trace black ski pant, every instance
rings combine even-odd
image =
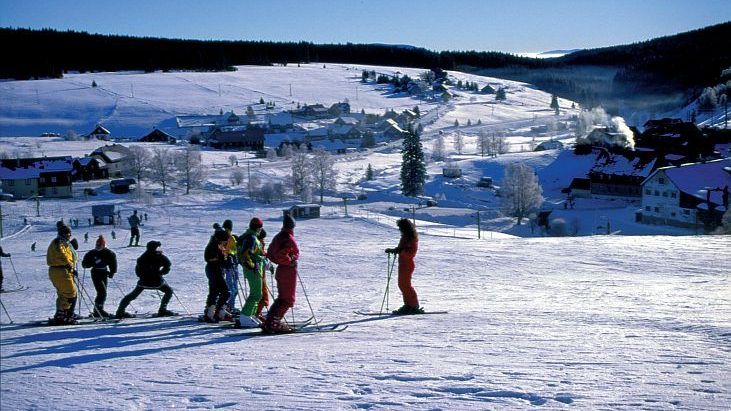
[[[138,284],[134,290],[122,299],[119,306],[117,310],[118,314],[124,312],[129,304],[139,296],[144,290],[149,289],[158,290],[163,292],[164,294],[161,300],[159,310],[163,310],[167,309],[167,306],[173,295],[173,290],[165,281],[158,287],[144,287]]]
[[[134,239],[134,244],[135,246],[139,244],[140,236],[140,231],[138,227],[131,227],[129,247],[133,245],[133,241]]]
[[[226,304],[230,296],[230,292],[226,283],[223,269],[220,267],[209,265],[208,264],[205,269],[207,278],[208,278],[209,292],[206,302],[206,307],[208,307],[215,304],[217,309],[219,309],[225,304]]]
[[[104,270],[97,270],[91,269],[91,276],[96,292],[95,304],[98,309],[103,310],[107,295],[108,271]]]

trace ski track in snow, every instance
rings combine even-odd
[[[728,409],[731,399],[731,326],[728,259],[731,242],[728,237],[605,237],[475,240],[422,235],[414,283],[426,310],[450,310],[448,315],[371,319],[351,313],[356,309],[379,310],[385,284],[386,258],[382,250],[398,242],[397,230],[355,219],[324,218],[299,221],[296,231],[302,254],[300,273],[312,306],[323,325],[341,322],[349,325],[347,332],[267,337],[254,333],[233,337],[222,327],[202,325],[187,317],[164,319],[154,318],[63,328],[30,328],[4,324],[0,330],[2,409],[303,409],[525,409],[540,406],[554,408]],[[232,216],[238,233],[252,215],[263,215],[271,239],[279,224],[279,209],[218,209],[193,202],[163,209],[146,209],[153,219],[143,227],[143,240],[160,239],[174,266],[168,280],[188,308],[202,311],[207,290],[201,255],[213,222]],[[3,243],[30,289],[1,296],[17,324],[53,314],[54,295],[42,256],[53,231],[50,221]],[[143,249],[122,247],[124,235],[110,242],[120,261],[120,269],[109,288],[109,308],[134,286],[133,261]],[[154,292],[147,291],[132,304],[140,312],[154,311],[160,302]],[[308,305],[299,287],[294,317],[309,317]],[[395,278],[388,301],[391,309],[401,304]],[[27,244],[38,240],[39,251],[32,255]],[[90,228],[91,240],[104,228]],[[185,311],[174,298],[170,308]]]

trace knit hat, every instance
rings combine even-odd
[[[97,238],[95,246],[97,249],[101,249],[106,248],[107,244],[105,238],[102,236],[104,235],[99,235],[98,240]]]
[[[232,230],[233,228],[233,224],[231,220],[229,219],[228,219],[223,222],[223,228],[228,230]]]
[[[151,241],[149,241],[146,246],[147,251],[156,251],[157,248],[161,246],[161,242],[153,240]]]
[[[229,235],[226,231],[222,230],[216,230],[214,234],[215,239],[218,241],[227,241],[229,237]]]
[[[263,223],[259,218],[255,217],[253,218],[252,218],[249,224],[249,228],[253,230],[256,230],[263,227]]]
[[[59,236],[64,237],[70,234],[71,234],[71,229],[65,224],[61,221],[60,221],[56,223],[57,231],[57,232]]]
[[[296,225],[296,221],[295,220],[291,215],[288,214],[284,216],[283,223],[283,228],[288,229],[294,229]]]

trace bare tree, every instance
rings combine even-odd
[[[182,151],[176,155],[176,167],[179,173],[182,182],[186,188],[186,194],[190,194],[190,189],[201,186],[205,178],[205,173],[203,169],[200,148],[195,145],[186,145]]]
[[[149,170],[151,155],[150,151],[142,146],[134,145],[129,148],[131,152],[130,171],[136,178],[138,185],[141,185],[141,181],[147,174]]]
[[[273,161],[277,159],[277,154],[275,149],[271,148],[270,147],[267,151],[266,156],[267,160]]]
[[[239,170],[241,169],[237,169],[232,172],[230,177],[230,181],[232,184],[237,186],[242,184],[244,177],[243,171]]]
[[[236,165],[238,161],[236,155],[232,154],[228,157],[228,159],[231,165],[232,166]]]
[[[284,157],[287,159],[291,159],[294,154],[294,150],[292,146],[292,145],[287,144],[286,146],[285,144],[282,150],[283,157]]]
[[[250,198],[253,198],[255,194],[258,190],[261,185],[261,180],[258,176],[254,175],[250,175],[250,177],[248,181],[248,189]]]
[[[458,131],[454,136],[454,147],[456,152],[461,155],[464,148],[464,140],[462,136],[461,132]]]
[[[507,214],[517,218],[517,224],[520,225],[523,218],[527,216],[531,211],[539,208],[543,202],[542,189],[532,168],[522,163],[511,163],[505,169],[505,175],[500,190],[503,208]]]
[[[292,153],[291,164],[291,171],[290,180],[292,187],[292,191],[294,195],[301,195],[309,185],[309,162],[306,154],[301,152]]]
[[[445,156],[444,138],[440,134],[434,141],[431,157],[433,161],[439,161],[444,160]]]
[[[330,153],[322,149],[316,149],[314,153],[310,168],[315,187],[319,192],[321,205],[323,201],[324,190],[335,188],[337,172],[334,168],[334,164],[335,162]]]
[[[150,161],[150,176],[151,180],[162,185],[164,195],[165,193],[168,184],[174,176],[175,166],[175,159],[170,149],[159,147],[152,148],[152,153]]]
[[[271,182],[267,182],[263,184],[259,190],[259,197],[264,203],[270,204],[273,200],[276,194],[274,184]]]
[[[490,150],[490,141],[489,137],[487,133],[483,131],[480,131],[478,138],[477,144],[480,151],[481,156],[484,157],[487,152],[489,156]]]

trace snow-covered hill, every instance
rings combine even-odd
[[[449,72],[455,80],[477,82],[481,87],[487,84],[508,87],[508,100],[502,104],[494,104],[494,96],[456,91],[461,96],[448,105],[429,103],[409,96],[389,94],[387,85],[361,84],[361,74],[364,69],[391,75],[398,73],[417,78],[426,69],[334,64],[304,64],[283,66],[239,66],[236,72],[210,73],[187,72],[151,73],[129,72],[70,74],[61,79],[26,81],[7,81],[0,84],[0,136],[32,136],[47,132],[65,134],[72,130],[80,134],[89,133],[98,122],[109,129],[113,136],[138,138],[156,127],[173,131],[175,115],[200,114],[217,114],[220,110],[244,113],[248,106],[256,106],[261,98],[275,103],[278,110],[293,109],[298,104],[330,104],[348,100],[353,110],[381,114],[387,109],[401,110],[419,105],[423,113],[434,110],[435,127],[452,126],[455,119],[466,125],[468,119],[512,127],[511,123],[549,116],[553,112],[549,107],[551,96],[522,83],[455,72]],[[560,100],[562,108],[570,107],[572,102]],[[575,112],[567,108],[564,114]]]

